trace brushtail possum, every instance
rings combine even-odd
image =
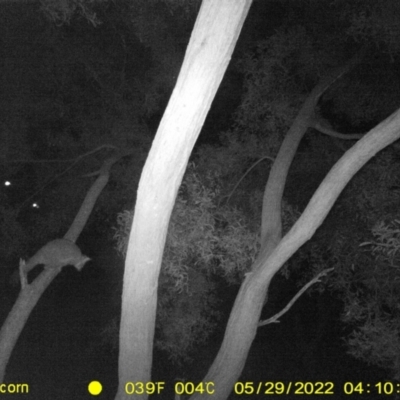
[[[26,274],[36,266],[41,264],[46,268],[61,268],[68,265],[73,265],[79,271],[82,269],[86,262],[90,260],[89,257],[82,255],[81,251],[77,245],[71,241],[66,239],[57,239],[49,242],[41,248],[25,263],[24,272]]]

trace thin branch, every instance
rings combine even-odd
[[[73,159],[73,163],[62,171],[54,176],[44,184],[40,187],[31,195],[18,207],[18,211],[19,211],[32,199],[39,193],[52,183],[58,179],[69,171],[84,158],[90,155],[103,149],[104,148],[109,148],[118,149],[114,146],[110,145],[103,145],[96,148]]]
[[[277,323],[281,322],[277,319],[280,317],[289,311],[289,310],[298,299],[309,287],[318,282],[320,282],[320,278],[326,275],[333,270],[335,269],[333,268],[330,268],[326,269],[321,272],[309,282],[305,285],[303,287],[292,299],[286,306],[286,307],[272,317],[266,320],[258,322],[258,326],[263,326],[272,323]]]
[[[117,153],[104,161],[98,177],[87,193],[83,202],[72,224],[68,231],[64,236],[64,238],[75,242],[86,224],[88,219],[91,214],[97,200],[104,188],[108,183],[112,166],[121,159],[121,153]]]
[[[236,184],[233,189],[227,197],[228,197],[226,204],[228,204],[232,195],[237,188],[241,182],[250,171],[258,164],[262,161],[266,159],[268,159],[273,162],[274,160],[274,158],[268,156],[264,156],[251,165],[248,169],[242,176]]]
[[[305,100],[302,106],[294,120],[281,145],[275,160],[271,168],[266,186],[264,191],[263,200],[261,222],[261,244],[262,248],[268,249],[267,252],[272,251],[280,241],[282,236],[282,221],[281,212],[282,200],[289,170],[298,149],[299,144],[316,117],[316,111],[319,100],[325,91],[337,80],[352,67],[356,65],[360,60],[360,56],[356,55],[344,65],[327,72],[325,76],[321,77],[319,81]]]
[[[119,158],[122,158],[127,156],[130,155],[134,154],[134,150],[128,149],[127,150],[119,152]],[[81,176],[86,178],[96,176],[102,173],[102,169],[101,169],[83,175]]]
[[[4,381],[5,370],[12,351],[25,324],[31,312],[37,303],[43,293],[60,271],[60,268],[46,268],[28,285],[23,270],[25,262],[21,259],[19,267],[21,283],[21,290],[17,299],[0,330],[0,383]],[[102,172],[91,186],[69,230],[63,237],[75,243],[92,211],[95,203],[108,181],[110,168],[120,158],[116,155],[111,157],[103,162]]]
[[[335,130],[323,125],[318,121],[316,121],[312,124],[311,128],[312,127],[320,132],[329,136],[341,139],[348,140],[353,140],[362,138],[365,134],[345,134],[335,131]]]
[[[6,164],[24,163],[28,164],[43,163],[61,163],[70,162],[72,161],[77,162],[81,159],[85,157],[103,149],[112,149],[117,150],[118,148],[116,146],[112,145],[104,144],[92,150],[77,157],[68,159],[50,159],[34,160],[30,160],[22,159],[12,160],[4,162]]]

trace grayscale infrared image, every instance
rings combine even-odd
[[[391,0],[0,0],[0,400],[118,400],[361,399],[400,399],[400,1]]]

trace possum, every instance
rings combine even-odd
[[[90,260],[89,257],[82,255],[81,251],[77,245],[71,241],[66,239],[57,239],[49,242],[37,251],[26,263],[22,262],[20,266],[20,274],[21,282],[26,282],[27,274],[38,265],[42,265],[46,268],[56,268],[60,269],[65,266],[72,265],[79,271],[82,269],[86,262]]]

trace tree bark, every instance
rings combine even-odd
[[[322,94],[340,77],[359,62],[361,56],[357,54],[343,66],[336,68],[325,75],[315,87],[305,101],[283,141],[272,167],[264,193],[261,227],[261,250],[257,259],[251,268],[251,273],[247,274],[235,302],[226,330],[225,336],[219,352],[203,382],[213,381],[219,391],[213,394],[213,398],[222,399],[227,398],[232,389],[234,383],[241,373],[251,345],[256,333],[262,308],[265,303],[265,298],[270,281],[281,265],[275,270],[270,264],[266,265],[269,256],[281,241],[282,227],[281,205],[283,193],[289,169],[300,142],[309,127],[314,124],[315,109]],[[255,274],[262,269],[266,272],[263,280],[254,279]],[[197,395],[191,396],[196,399]]]
[[[129,382],[147,382],[151,380],[152,355],[156,312],[158,279],[169,221],[178,190],[192,150],[228,64],[252,0],[203,0],[192,34],[177,83],[161,122],[140,179],[133,223],[128,246],[124,275],[120,332],[119,367],[119,384],[116,400],[131,399],[139,394],[126,394],[125,385]],[[148,395],[139,395],[143,400]]]
[[[299,145],[308,128],[315,125],[315,110],[319,100],[322,95],[333,83],[357,64],[362,57],[362,52],[358,53],[344,65],[334,69],[322,77],[305,101],[302,107],[297,115],[283,141],[278,153],[272,166],[264,192],[261,223],[261,243],[264,248],[267,247],[270,252],[279,242],[281,238],[282,228],[282,219],[281,210],[282,198],[287,178],[288,172]]]
[[[9,313],[0,331],[0,383],[3,382],[7,365],[13,349],[31,312],[37,303],[43,293],[60,271],[60,269],[44,269],[36,278],[32,283],[22,288],[16,301],[13,307]],[[64,236],[65,239],[75,242],[79,236],[89,217],[98,197],[108,182],[110,169],[113,164],[120,157],[113,157],[105,161],[98,177],[89,190],[69,230]]]
[[[310,239],[326,217],[340,193],[354,175],[378,152],[400,138],[400,109],[373,129],[350,149],[343,156],[330,171],[315,193],[301,216],[292,228],[271,252],[266,248],[261,252],[254,265],[251,272],[246,277],[241,287],[229,319],[222,345],[218,354],[203,382],[214,382],[216,392],[211,395],[205,394],[192,396],[190,400],[209,397],[215,400],[225,400],[233,389],[235,381],[239,378],[252,342],[255,336],[258,322],[263,304],[264,297],[273,276],[282,266],[304,243]]]

